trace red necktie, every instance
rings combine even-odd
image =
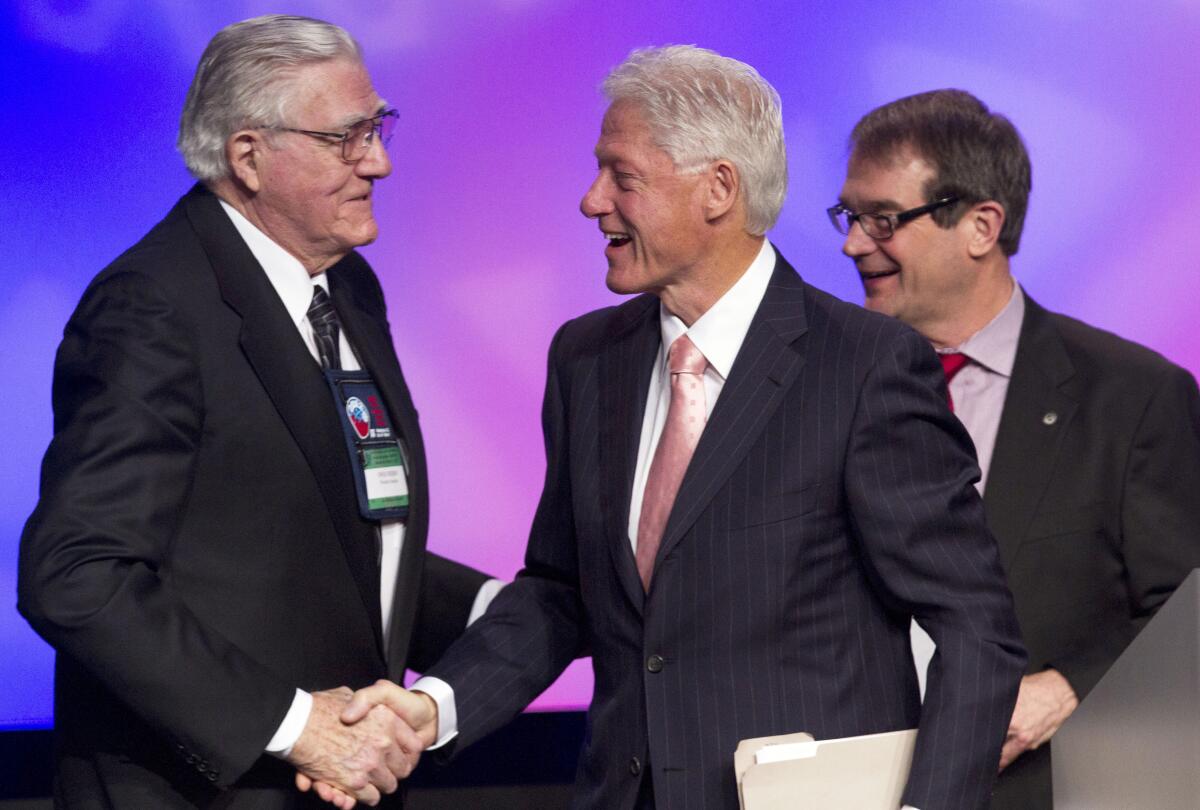
[[[943,369],[947,386],[947,401],[951,411],[954,412],[954,404],[949,389],[949,384],[954,377],[967,363],[969,359],[965,354],[955,352],[953,353],[943,353],[939,354]]]
[[[668,365],[671,376],[671,395],[666,421],[648,473],[638,525],[636,552],[637,566],[644,588],[648,591],[655,560],[664,530],[680,484],[706,422],[706,405],[703,376],[708,361],[685,334],[673,341],[668,351]]]

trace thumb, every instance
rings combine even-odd
[[[395,683],[385,680],[380,680],[371,686],[358,690],[341,713],[341,721],[346,724],[354,724],[367,715],[374,706],[383,705],[398,715],[406,718],[415,711],[419,711],[421,704],[419,699]]]

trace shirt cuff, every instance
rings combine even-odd
[[[291,753],[291,749],[301,736],[310,716],[313,704],[312,695],[300,689],[296,689],[293,701],[285,717],[266,747],[265,752],[280,758],[285,758]]]
[[[428,750],[433,750],[445,745],[458,734],[456,708],[453,689],[450,685],[438,678],[426,676],[420,678],[408,687],[410,691],[420,691],[430,696],[434,701],[438,708],[437,737],[436,742],[430,746]]]
[[[485,613],[491,602],[506,583],[498,579],[488,579],[480,588],[476,596],[469,614],[467,625],[472,624]]]

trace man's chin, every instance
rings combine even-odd
[[[605,282],[608,289],[613,292],[620,295],[628,295],[637,294],[645,291],[644,285],[640,281],[637,274],[620,264],[615,264],[610,260]]]
[[[378,237],[379,231],[377,224],[372,219],[369,223],[365,223],[353,231],[346,240],[348,247],[352,249],[365,246],[375,242]]]
[[[872,295],[868,293],[864,296],[863,307],[868,310],[890,316],[894,316],[894,301],[892,301],[890,296],[879,294]]]

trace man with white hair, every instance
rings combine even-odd
[[[580,205],[605,238],[609,289],[637,298],[564,324],[551,345],[543,414],[548,468],[521,575],[409,693],[384,682],[360,692],[342,719],[350,720],[382,701],[410,720],[426,742],[471,743],[511,718],[578,656],[592,655],[596,683],[576,785],[575,808],[736,808],[733,752],[740,739],[807,730],[819,739],[920,728],[904,802],[924,810],[975,808],[986,802],[1024,660],[1008,592],[973,482],[979,476],[968,437],[946,406],[938,362],[926,341],[900,323],[842,302],[805,283],[763,236],[778,217],[787,185],[779,97],[752,67],[699,48],[676,46],[636,51],[603,82],[609,105],[595,151],[599,172]],[[910,617],[918,616],[940,643],[925,703],[921,707],[908,637]]]
[[[317,20],[272,14],[226,27],[213,38],[200,61],[182,116],[178,147],[199,182],[150,233],[96,277],[67,325],[54,372],[55,435],[44,461],[40,501],[22,536],[18,608],[56,651],[56,806],[70,808],[285,808],[320,802],[294,788],[296,768],[373,805],[412,769],[418,742],[410,729],[382,706],[354,727],[337,719],[353,688],[426,666],[465,627],[485,578],[477,572],[425,553],[429,495],[420,429],[392,344],[380,284],[354,248],[374,241],[373,188],[392,168],[384,147],[397,114],[376,94],[355,41],[343,29]]]

